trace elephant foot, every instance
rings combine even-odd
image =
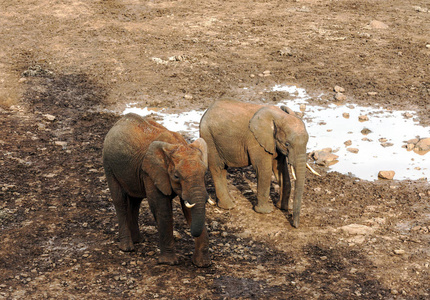
[[[281,200],[276,203],[276,207],[282,210],[288,211],[288,203],[282,202]]]
[[[127,240],[125,241],[121,241],[118,243],[119,249],[125,252],[131,252],[135,250],[135,248],[131,240]]]
[[[165,254],[160,254],[159,258],[158,259],[158,264],[175,265],[179,264],[178,263],[178,260],[175,254],[173,253],[167,253]]]
[[[204,253],[206,254],[200,253],[194,253],[192,257],[192,263],[199,268],[208,267],[211,265],[211,259],[209,253]]]
[[[229,198],[226,200],[218,200],[218,206],[223,209],[229,210],[234,208],[235,207],[235,203]]]
[[[134,244],[135,243],[139,243],[143,242],[144,239],[143,238],[140,234],[133,236],[132,240]]]
[[[265,203],[263,204],[259,204],[254,207],[254,210],[259,213],[266,214],[271,213],[273,210],[273,205],[272,205],[269,203]]]

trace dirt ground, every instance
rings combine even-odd
[[[0,285],[0,299],[118,299],[428,299],[430,295],[430,192],[428,179],[413,181],[366,181],[316,167],[322,176],[307,175],[300,228],[291,227],[288,214],[277,210],[269,215],[261,215],[251,210],[255,201],[256,179],[251,168],[229,170],[229,183],[237,203],[235,210],[224,211],[212,206],[206,208],[213,264],[208,268],[195,268],[191,262],[193,241],[177,200],[174,204],[176,244],[180,262],[177,266],[157,265],[158,244],[155,223],[145,203],[142,208],[140,222],[145,239],[133,253],[122,253],[117,247],[117,222],[101,164],[102,140],[127,103],[135,102],[139,107],[165,107],[173,110],[205,109],[215,98],[228,97],[259,103],[278,101],[289,95],[269,91],[276,84],[292,84],[305,88],[317,101],[332,102],[335,84],[344,87],[347,100],[362,105],[380,105],[387,109],[415,109],[422,125],[430,126],[430,5],[429,1],[281,0],[227,1],[49,0],[27,1],[5,0],[0,2]],[[208,192],[214,196],[213,184],[208,174]],[[273,188],[272,195],[276,202],[277,190]]]

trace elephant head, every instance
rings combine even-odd
[[[289,163],[293,167],[292,168],[293,177],[296,176],[293,204],[293,226],[297,228],[299,225],[299,219],[301,204],[301,199],[303,194],[306,168],[306,148],[309,137],[304,124],[302,120],[295,115],[291,110],[285,107],[279,108],[272,106],[267,106],[258,110],[250,120],[249,126],[259,144],[269,153],[276,156],[287,157],[288,163],[280,162],[280,165],[285,166],[283,170],[279,170],[279,174],[276,174],[280,183],[280,190],[285,192],[285,186],[290,185],[287,167]],[[282,202],[288,202],[286,194],[280,196]],[[286,209],[285,204],[281,207]]]
[[[145,156],[142,167],[152,180],[157,188],[165,195],[171,195],[174,193],[179,196],[187,208],[191,209],[191,214],[192,218],[191,225],[191,234],[195,237],[199,237],[204,229],[205,223],[205,205],[208,199],[208,196],[205,185],[205,175],[208,166],[207,157],[207,147],[206,142],[200,138],[188,145],[174,144],[159,141],[155,141],[151,143]]]

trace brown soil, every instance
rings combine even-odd
[[[156,265],[157,239],[154,221],[145,203],[141,212],[141,228],[146,237],[134,253],[123,253],[117,249],[117,223],[101,164],[101,154],[103,138],[126,103],[137,102],[139,106],[165,107],[177,110],[204,109],[214,100],[224,96],[259,103],[277,101],[288,95],[266,91],[275,84],[293,84],[306,88],[312,95],[325,94],[323,101],[332,101],[334,85],[343,86],[348,100],[359,104],[416,110],[422,125],[430,125],[430,42],[429,1],[354,1],[350,0],[244,1],[157,1],[117,0],[19,1],[5,0],[0,3],[0,227],[0,299],[82,298],[241,299],[428,299],[430,295],[430,196],[428,180],[369,182],[319,168],[322,178],[308,173],[300,229],[291,228],[288,215],[278,210],[268,216],[254,213],[256,179],[251,168],[229,170],[229,181],[238,206],[231,212],[208,206],[207,218],[213,262],[212,267],[199,269],[190,264],[193,242],[176,200],[174,207],[177,248],[181,263],[175,266]],[[348,235],[341,227],[352,224],[366,225],[364,233]],[[208,190],[213,195],[213,185],[208,175]]]

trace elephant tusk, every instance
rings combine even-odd
[[[291,173],[293,180],[296,180],[297,179],[295,173],[294,167],[291,165]]]
[[[312,168],[309,164],[308,162],[306,165],[309,170],[314,174],[318,176],[322,176]]]
[[[195,204],[191,204],[187,201],[184,201],[185,205],[187,208],[191,208],[195,206],[197,204],[193,203]]]
[[[216,203],[210,196],[208,199],[209,204],[213,206],[217,205],[216,204]]]

